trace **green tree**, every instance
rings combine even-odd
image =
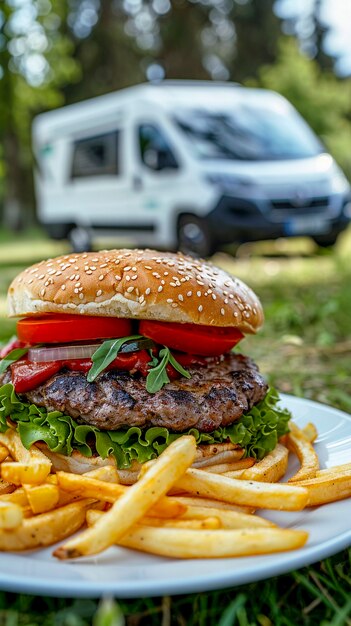
[[[236,40],[234,53],[229,64],[230,79],[240,82],[251,77],[257,77],[259,69],[262,65],[273,63],[277,57],[278,49],[278,41],[281,35],[281,23],[274,11],[275,0],[249,0],[245,2],[235,2],[229,15],[235,26]]]
[[[33,116],[40,111],[63,104],[62,85],[79,78],[79,66],[72,56],[72,43],[67,35],[62,32],[62,24],[66,23],[67,3],[62,0],[31,0],[15,3],[8,0],[3,0],[0,11],[0,124],[1,166],[4,174],[3,197],[3,220],[9,227],[18,227],[28,220],[28,209],[33,206],[31,168],[32,164],[30,130]]]
[[[248,82],[250,84],[274,90],[282,94],[293,104],[323,141],[349,176],[351,176],[351,152],[350,148],[351,128],[350,114],[351,110],[351,79],[338,79],[332,72],[323,72],[316,61],[309,58],[301,52],[295,38],[281,38],[279,45],[278,59],[274,65],[263,66],[259,71],[257,80]]]

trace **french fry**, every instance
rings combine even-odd
[[[52,510],[58,505],[60,496],[58,485],[44,483],[40,485],[28,485],[24,484],[23,487],[25,493],[28,499],[29,504],[32,510],[33,514],[40,514]]]
[[[10,450],[11,456],[18,462],[3,462],[1,465],[1,476],[7,482],[19,485],[24,483],[37,484],[44,482],[51,469],[51,461],[34,445],[28,450],[23,446],[19,434],[14,430],[10,429],[5,433],[0,433],[0,443]]]
[[[221,520],[217,517],[209,516],[199,519],[172,519],[158,518],[146,517],[142,519],[142,524],[147,526],[158,527],[180,528],[198,530],[206,530],[204,529],[213,530],[218,529],[222,527]]]
[[[28,499],[25,492],[23,488],[18,488],[14,491],[0,496],[0,502],[11,502],[15,504],[17,504],[23,507],[28,505]]]
[[[301,431],[307,440],[311,443],[312,443],[317,439],[318,435],[317,429],[313,423],[310,422],[304,426],[301,430]]]
[[[246,458],[236,461],[214,465],[209,466],[205,468],[206,472],[215,473],[221,474],[233,471],[244,470],[253,466],[256,460],[250,457],[246,457]]]
[[[7,447],[6,447],[2,444],[0,444],[0,463],[2,463],[9,455],[9,451]]]
[[[223,528],[226,529],[241,529],[250,528],[273,527],[277,526],[274,523],[256,515],[252,515],[235,511],[228,510],[212,507],[208,507],[188,506],[187,511],[181,515],[180,520],[202,519],[208,516],[214,517],[219,519]]]
[[[9,502],[0,502],[0,529],[12,530],[16,528],[21,524],[23,517],[22,508],[16,504]]]
[[[317,506],[351,497],[351,471],[346,471],[341,474],[332,473],[323,474],[317,477],[307,480],[299,482],[299,486],[303,486],[308,491],[308,499],[307,506]]]
[[[70,492],[77,497],[90,497],[107,502],[113,503],[124,494],[128,493],[130,487],[121,484],[107,483],[103,481],[92,478],[88,474],[80,475],[63,472],[58,472],[57,477],[60,488],[66,492]],[[179,503],[172,501],[167,497],[163,497],[150,508],[149,515],[154,515],[158,517],[176,517],[185,511],[185,506]]]
[[[262,482],[278,482],[284,475],[286,471],[288,462],[288,451],[286,447],[278,443],[275,449],[265,457],[250,468],[246,470],[241,474],[240,478],[246,480],[254,480]]]
[[[163,556],[175,558],[206,558],[233,557],[264,554],[295,549],[303,546],[308,538],[308,533],[303,531],[269,528],[237,530],[204,530],[200,531],[176,528],[155,528],[140,524],[132,527],[117,541],[118,545]],[[87,516],[90,523],[98,524],[101,518],[95,511],[89,511]]]
[[[177,482],[178,486],[190,493],[225,501],[235,504],[279,510],[299,510],[303,509],[307,502],[307,491],[302,487],[289,485],[278,483],[267,483],[229,478],[223,475],[211,474],[202,470],[190,468],[185,473]]]
[[[245,470],[235,470],[233,471],[224,472],[226,473],[224,475],[231,478],[235,478],[237,479],[241,478]]]
[[[190,436],[184,436],[172,442],[158,458],[156,462],[140,480],[132,486],[115,502],[110,510],[102,517],[98,521],[95,526],[86,530],[77,537],[72,539],[62,546],[55,550],[54,555],[60,558],[72,558],[85,555],[95,554],[114,544],[134,524],[139,521],[156,502],[167,493],[170,488],[193,462],[196,452],[196,443],[194,438]]]
[[[12,493],[16,488],[17,487],[13,484],[3,480],[4,479],[0,478],[0,498],[1,500],[1,496],[4,495]]]
[[[351,472],[351,463],[346,463],[344,464],[343,464],[320,470],[317,471],[316,476],[317,477],[325,476],[335,474],[343,474]]]
[[[24,519],[21,525],[16,529],[11,531],[0,529],[0,550],[5,551],[18,551],[36,548],[51,545],[64,539],[78,530],[84,524],[85,520],[86,509],[92,506],[93,501],[91,499],[69,504],[63,507],[38,515]]]
[[[289,423],[290,429],[286,443],[287,447],[291,452],[295,453],[299,460],[301,465],[300,469],[290,478],[288,482],[291,483],[299,482],[303,480],[314,478],[319,468],[319,462],[318,457],[311,443],[306,438],[303,432],[292,422]]]
[[[167,501],[175,502],[187,508],[192,506],[197,507],[214,508],[249,514],[254,513],[255,507],[241,506],[226,502],[209,498],[196,497],[188,495],[186,496],[172,496],[167,498]],[[186,509],[185,510],[179,515],[183,515]]]
[[[170,519],[151,517],[144,517],[142,521],[142,525],[156,527],[186,528],[196,530],[212,529],[217,529],[222,527],[221,521],[218,517],[210,516],[204,516],[198,519]],[[99,517],[105,514],[103,511],[96,511],[96,509],[88,509],[86,515],[87,526],[93,526]]]

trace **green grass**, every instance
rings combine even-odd
[[[266,320],[264,328],[257,336],[246,338],[242,345],[244,351],[252,356],[270,381],[282,391],[321,401],[351,412],[351,326],[350,322],[351,300],[351,232],[347,232],[334,251],[311,255],[311,248],[290,249],[288,256],[280,256],[287,251],[285,244],[245,247],[237,260],[221,252],[214,258],[216,262],[245,280],[257,291],[264,305]],[[255,626],[316,626],[351,626],[351,550],[344,551],[313,566],[265,581],[221,591],[168,598],[148,598],[119,602],[126,626]],[[0,593],[0,626],[123,626],[123,617],[110,613],[117,605],[101,604],[96,600],[55,599]],[[61,253],[56,244],[42,240],[38,235],[36,240],[23,240],[17,245],[0,234],[0,337],[4,338],[13,332],[13,322],[4,321],[5,292],[8,284],[24,263],[35,261],[38,255]],[[259,256],[258,252],[272,256]]]

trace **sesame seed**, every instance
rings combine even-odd
[[[149,295],[151,291],[150,287],[149,289],[148,287],[145,291],[145,295]]]
[[[198,306],[198,311],[201,312],[203,311],[203,306],[201,305]]]
[[[57,276],[62,275],[62,272],[61,271],[57,271],[55,275]],[[44,275],[42,275],[38,278],[40,278],[44,277]]]
[[[191,290],[187,292],[187,296],[190,297],[192,296],[192,291]]]
[[[119,275],[115,275],[115,280],[120,281],[121,280],[121,276]]]
[[[164,276],[168,276],[169,274],[168,270],[167,272],[166,270],[164,273]]]
[[[169,298],[167,299],[167,303],[171,304],[172,302],[173,304],[173,299]]]
[[[236,311],[234,311],[233,314],[234,317],[238,317],[238,312]]]
[[[104,279],[104,274],[101,274],[98,279],[100,281]]]
[[[31,284],[33,281],[33,279],[29,279],[31,280],[28,280],[28,284]]]
[[[79,283],[78,281],[75,285],[76,287],[80,287],[81,285],[80,281]]]
[[[69,279],[69,280],[73,281],[75,277],[75,274],[74,274],[70,276]]]
[[[178,307],[178,304],[176,303],[172,303],[171,307],[172,305],[172,308],[174,308]]]
[[[130,276],[128,275],[125,277],[127,282],[131,281],[130,280]]]
[[[79,294],[79,299],[83,300],[82,299],[84,298],[84,294],[82,293]]]
[[[120,259],[117,259],[113,262],[117,265],[120,263]]]
[[[64,291],[66,289],[66,285],[63,284],[61,287],[62,290]]]
[[[176,283],[172,282],[168,283],[171,285],[169,286],[176,287],[177,286]]]
[[[136,280],[138,276],[137,275],[136,273],[135,275],[131,276],[131,280]]]
[[[144,301],[145,300],[143,295],[139,297],[139,303],[143,303]]]
[[[75,280],[79,280],[80,279],[80,275],[78,274],[75,275]]]
[[[153,268],[151,266],[147,265],[145,265],[144,268],[148,270],[151,270]]]
[[[131,266],[126,266],[123,270],[123,271],[127,271],[131,270]]]
[[[99,297],[102,295],[102,290],[99,289],[96,293],[96,296]]]
[[[136,272],[137,270],[138,269],[134,266],[130,269],[132,269],[132,271]]]
[[[244,313],[243,313],[246,318],[249,318],[250,317],[250,313],[248,311],[244,311]]]
[[[224,304],[228,304],[229,301],[228,298],[225,298],[224,300]]]
[[[132,293],[134,289],[134,286],[129,286],[131,287],[128,287],[126,291],[128,292],[126,293]]]
[[[212,299],[215,300],[216,300],[216,296],[213,292],[212,294]]]
[[[222,313],[220,314],[224,316],[225,314],[225,309],[223,308],[221,308],[220,312]]]
[[[75,294],[78,294],[79,293],[79,289],[77,288],[75,288],[74,291]]]
[[[178,297],[179,300],[183,302],[184,300],[183,295],[181,294],[179,294]]]
[[[165,285],[165,281],[163,279],[160,281],[162,285]]]
[[[100,269],[101,268],[107,267],[107,263],[104,263],[100,265]]]
[[[95,271],[97,269],[96,266],[90,266],[90,270]]]
[[[201,291],[197,291],[197,296],[200,297],[201,297],[202,293]]]
[[[40,292],[40,296],[44,296],[46,291],[44,287]]]
[[[90,270],[87,270],[86,273],[87,275],[91,275],[94,273]]]
[[[160,285],[157,290],[159,293],[162,292],[163,288],[163,287],[164,286]]]

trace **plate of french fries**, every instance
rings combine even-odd
[[[281,396],[293,415],[289,432],[269,455],[254,464],[251,459],[239,459],[229,464],[214,465],[203,469],[192,467],[196,452],[195,439],[189,435],[177,439],[156,459],[145,464],[136,482],[132,486],[122,485],[115,467],[108,465],[80,475],[62,471],[55,472],[49,459],[39,447],[24,448],[15,429],[0,434],[0,589],[58,596],[95,596],[111,594],[117,597],[186,593],[226,587],[262,579],[303,566],[326,557],[351,544],[349,519],[351,488],[351,416],[325,405],[289,396]]]

